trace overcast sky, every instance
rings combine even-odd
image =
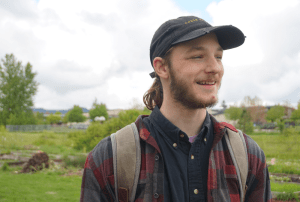
[[[265,104],[274,104],[288,100],[295,105],[300,98],[300,14],[300,0],[230,0],[216,1],[152,0],[33,0],[0,0],[0,58],[4,58],[5,54],[13,53],[17,59],[22,61],[24,65],[29,61],[33,66],[33,71],[37,73],[36,79],[39,84],[38,91],[34,98],[34,107],[48,109],[69,109],[76,105],[90,109],[95,98],[100,102],[105,103],[109,109],[128,108],[135,102],[142,102],[142,96],[151,85],[153,81],[148,74],[153,71],[149,58],[149,48],[152,37],[157,28],[166,20],[184,15],[195,15],[204,19],[213,25],[224,25],[231,24],[241,29],[247,37],[245,42],[241,47],[225,51],[223,61],[225,72],[219,95],[220,103],[223,99],[228,103],[240,102],[247,95],[252,97],[257,96],[263,100]]]

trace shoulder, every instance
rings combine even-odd
[[[248,156],[254,160],[254,159],[258,160],[263,163],[265,163],[266,160],[265,155],[263,151],[257,143],[249,136],[245,134],[244,135],[245,141],[247,146]]]
[[[111,137],[109,136],[107,137],[106,137],[99,142],[89,154],[88,159],[88,161],[92,170],[94,170],[100,167],[110,167],[109,165],[110,163],[112,167],[113,159],[112,146],[111,141]]]

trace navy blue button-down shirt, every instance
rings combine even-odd
[[[148,117],[143,118],[143,122],[148,130],[154,137],[157,142],[162,154],[164,162],[164,201],[181,202],[207,201],[207,178],[208,172],[209,156],[213,141],[213,124],[207,111],[206,113],[206,117],[198,134],[193,143],[189,142],[189,138],[185,132],[181,130],[164,117],[157,106]]]

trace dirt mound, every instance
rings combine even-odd
[[[44,168],[49,168],[49,156],[44,152],[40,152],[35,154],[25,163],[21,172],[23,173],[34,172],[38,170],[42,170]]]

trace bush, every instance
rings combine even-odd
[[[100,123],[91,123],[85,133],[73,135],[77,137],[76,138],[74,137],[74,148],[78,150],[85,150],[89,151],[93,149],[98,143],[100,141],[104,138],[116,132],[127,125],[135,121],[139,115],[144,114],[145,114],[145,111],[143,111],[135,109],[130,109],[132,110],[128,110],[120,112],[118,118],[112,118],[102,124]]]
[[[287,201],[294,200],[299,201],[299,199],[297,195],[293,193],[281,193],[279,194],[278,194],[276,198],[277,198],[277,200]]]
[[[2,171],[8,171],[10,167],[9,166],[6,162],[5,162],[1,168]]]
[[[70,157],[66,155],[64,155],[63,158],[64,163],[66,167],[71,167],[69,166],[76,167],[84,168],[85,163],[87,156],[83,155],[72,157]]]
[[[48,132],[43,132],[46,134],[41,135],[38,139],[33,142],[33,144],[38,146],[43,145],[47,145],[51,146],[56,145],[56,141],[57,137],[54,133]]]

